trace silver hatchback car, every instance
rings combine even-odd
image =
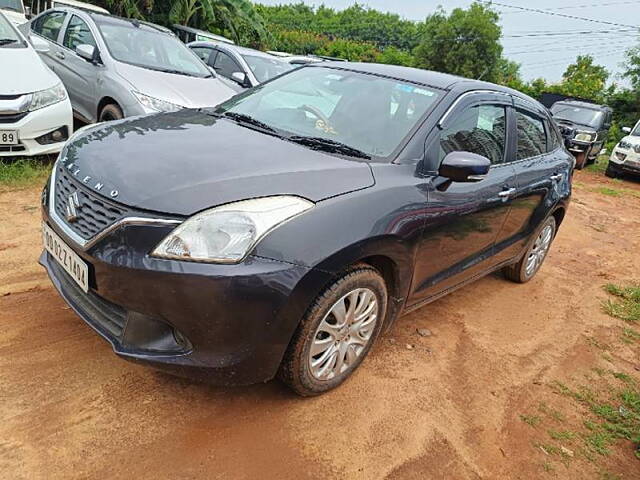
[[[60,77],[68,92],[75,116],[85,122],[89,123],[163,111],[215,106],[236,93],[225,80],[219,78],[196,55],[165,28],[148,23],[70,8],[57,8],[49,10],[34,18],[30,23],[31,32],[47,41],[50,46],[49,52],[41,54],[45,62]]]

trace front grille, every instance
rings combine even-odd
[[[28,115],[28,112],[20,112],[22,113],[10,114],[0,114],[0,124],[4,124],[13,123],[17,122],[22,119]]]
[[[54,209],[58,216],[76,233],[86,240],[91,238],[127,215],[128,209],[102,198],[79,185],[62,165],[57,167],[54,191]],[[73,222],[67,221],[67,209],[70,197],[75,193],[77,194],[79,206],[76,210],[76,218]]]
[[[26,150],[25,146],[21,145],[10,145],[8,146],[0,146],[0,152],[22,152]]]
[[[104,299],[91,291],[85,293],[48,253],[49,257],[49,265],[56,278],[60,283],[61,291],[66,298],[80,313],[82,317],[102,333],[112,338],[121,339],[126,323],[127,311],[123,308]]]

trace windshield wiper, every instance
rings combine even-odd
[[[146,66],[148,69],[165,73],[176,74],[183,75],[191,77],[197,77],[197,75],[179,70],[175,69],[169,69],[165,68],[157,67]]]
[[[298,136],[294,135],[286,138],[291,141],[314,149],[343,154],[348,156],[366,159],[371,159],[370,155],[358,149],[337,141],[321,137],[305,136]]]
[[[19,41],[15,39],[7,38],[0,38],[0,46],[8,45],[9,44],[18,43]]]
[[[227,111],[221,115],[224,117],[229,118],[237,122],[254,126],[271,133],[277,133],[275,129],[267,124],[250,116],[245,114]]]

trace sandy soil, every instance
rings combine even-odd
[[[547,429],[581,427],[584,412],[548,386],[557,380],[573,386],[589,381],[593,366],[625,372],[639,380],[639,345],[618,342],[622,323],[602,313],[603,283],[640,280],[640,183],[612,181],[591,173],[576,173],[575,199],[543,268],[533,281],[525,285],[512,284],[494,274],[401,319],[379,343],[351,381],[321,398],[299,399],[277,382],[247,388],[223,389],[178,379],[121,360],[59,298],[36,261],[40,251],[38,188],[0,192],[0,478],[134,478],[150,479],[341,478],[436,478],[459,479],[492,478],[599,478],[607,473],[640,479],[640,462],[634,457],[631,442],[619,442],[611,455],[591,459],[579,454],[579,445],[567,445],[575,455],[560,458],[537,445],[549,441]],[[542,424],[532,427],[520,417],[547,409],[563,412],[555,418],[538,412]],[[619,197],[602,194],[601,186],[627,190]],[[422,338],[415,329],[428,328],[433,335]],[[609,344],[606,356],[596,345]]]

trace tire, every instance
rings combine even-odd
[[[366,265],[357,265],[346,272],[314,300],[304,316],[289,345],[280,367],[279,378],[299,395],[304,396],[318,395],[337,387],[347,379],[357,368],[367,355],[380,332],[384,323],[387,306],[387,290],[384,280],[378,271]],[[346,313],[343,318],[346,324],[341,330],[338,314],[342,311],[340,304]],[[312,356],[312,346],[317,352]],[[338,365],[340,357],[343,361]],[[371,298],[375,299],[374,305]],[[351,305],[355,305],[352,311]]]
[[[101,111],[99,117],[99,122],[118,120],[124,118],[124,114],[119,106],[115,104],[107,104]]]
[[[608,177],[612,178],[616,178],[619,176],[618,172],[613,169],[609,163],[605,171],[605,175]]]
[[[578,170],[582,170],[585,166],[587,164],[587,160],[586,153],[581,153],[576,156],[576,163],[575,168]]]
[[[550,216],[535,233],[530,242],[525,253],[520,261],[515,264],[505,267],[503,271],[506,278],[517,283],[525,283],[532,279],[541,267],[546,257],[557,230],[557,225],[554,217]],[[544,250],[539,249],[542,241],[545,245]],[[535,260],[531,255],[536,255]],[[530,260],[535,263],[530,265]]]

